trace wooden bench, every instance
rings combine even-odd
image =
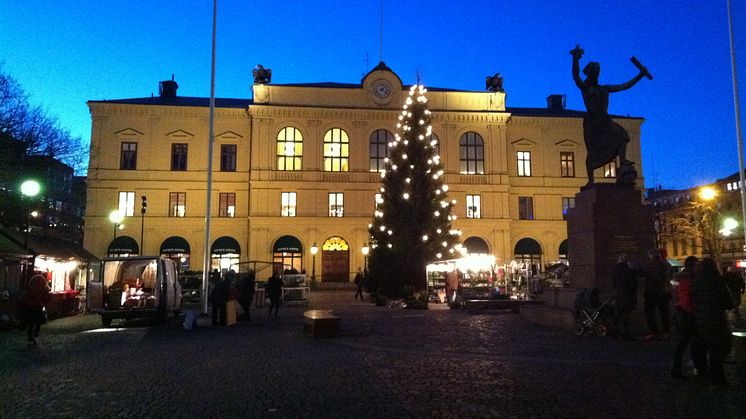
[[[304,331],[310,333],[312,337],[331,337],[338,334],[341,318],[332,314],[332,310],[311,310],[304,312]]]

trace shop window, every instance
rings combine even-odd
[[[349,150],[349,138],[347,133],[343,129],[337,128],[333,128],[326,132],[324,139],[323,151],[324,153],[324,171],[333,172],[344,172],[348,171]]]
[[[286,217],[296,217],[296,192],[281,192],[281,216]]]
[[[394,141],[394,136],[388,131],[384,129],[380,129],[373,132],[374,133],[370,136],[369,145],[370,156],[369,161],[369,170],[372,172],[380,172],[385,170],[385,159],[388,154],[388,144]]]
[[[567,220],[569,209],[575,207],[575,198],[573,197],[562,197],[562,210],[563,220]]]
[[[181,143],[172,144],[171,157],[171,171],[187,171],[187,159],[188,145]]]
[[[527,176],[525,177],[531,176],[531,153],[528,151],[517,151],[517,172],[518,176]]]
[[[186,193],[184,192],[173,192],[169,194],[169,217],[185,217],[185,213],[186,203],[185,205]]]
[[[136,170],[137,160],[137,143],[133,142],[122,142],[121,145],[120,170]]]
[[[303,145],[303,138],[301,133],[296,127],[286,127],[279,132],[277,138],[277,170],[286,171],[296,171],[302,169]]]
[[[561,174],[562,177],[575,177],[575,165],[574,152],[560,152]]]
[[[134,216],[135,198],[135,192],[119,192],[118,208],[119,212],[125,216]]]
[[[518,197],[519,211],[519,220],[534,220],[533,203],[533,197]]]
[[[481,195],[474,195],[466,194],[466,218],[481,218]]]
[[[219,217],[235,218],[235,193],[219,193]]]
[[[221,151],[220,170],[223,172],[236,172],[237,163],[237,146],[234,144],[225,144],[221,146]]]
[[[460,173],[465,174],[484,174],[484,143],[482,137],[475,132],[467,132],[461,136],[459,143],[460,147]]]
[[[343,217],[344,211],[344,193],[329,193],[329,217]]]

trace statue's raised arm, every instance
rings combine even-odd
[[[576,45],[575,49],[571,50],[570,53],[573,57],[572,74],[575,82],[579,89],[583,90],[583,82],[580,76],[579,71],[579,61],[582,56],[584,52],[579,45]]]

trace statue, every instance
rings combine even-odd
[[[633,56],[630,60],[639,70],[639,74],[625,83],[617,85],[600,85],[598,79],[600,72],[600,64],[596,62],[589,62],[582,71],[587,77],[585,81],[581,80],[579,73],[579,61],[584,52],[578,44],[570,53],[573,57],[572,73],[574,81],[581,91],[587,112],[583,119],[584,139],[587,151],[586,166],[589,185],[594,183],[593,170],[603,166],[619,156],[620,160],[620,165],[617,176],[617,183],[632,184],[638,175],[633,167],[634,163],[626,158],[626,147],[630,139],[625,129],[613,121],[608,114],[608,102],[610,93],[626,90],[633,86],[645,76],[652,81],[652,76],[644,66]]]
[[[486,76],[486,90],[493,92],[505,92],[502,85],[503,81],[501,73],[497,73],[493,76]]]
[[[266,69],[259,63],[253,70],[253,76],[255,84],[260,84],[271,83],[272,71],[271,69]]]

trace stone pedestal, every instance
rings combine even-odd
[[[584,187],[575,197],[575,207],[570,210],[568,216],[568,252],[570,285],[574,288],[586,288],[599,287],[602,295],[613,295],[612,271],[620,253],[626,253],[633,264],[639,266],[646,258],[647,250],[654,248],[655,236],[652,207],[642,204],[641,191],[627,186],[603,183]]]

